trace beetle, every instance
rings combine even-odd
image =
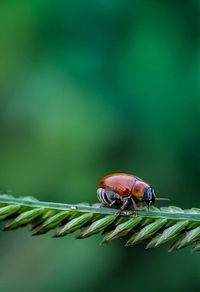
[[[137,209],[137,204],[140,202],[145,202],[148,206],[148,210],[152,204],[154,205],[156,197],[154,190],[150,185],[138,177],[131,174],[121,173],[113,173],[103,177],[99,183],[99,187],[97,190],[97,196],[100,202],[109,207],[116,206],[120,207],[120,210],[124,210],[126,207],[131,205],[135,212]]]

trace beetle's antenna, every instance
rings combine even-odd
[[[155,200],[166,201],[170,201],[170,199],[168,198],[156,197]]]

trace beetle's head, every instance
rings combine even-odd
[[[156,197],[155,193],[153,189],[153,188],[150,187],[146,189],[144,193],[144,201],[147,203],[148,207],[148,208],[152,205],[154,205]]]

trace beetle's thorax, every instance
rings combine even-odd
[[[139,201],[143,201],[144,199],[144,194],[147,188],[149,188],[149,186],[146,182],[138,180],[137,179],[133,185],[131,192],[132,195],[136,197]]]

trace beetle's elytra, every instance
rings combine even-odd
[[[106,176],[102,178],[99,184],[99,188],[97,190],[97,196],[100,201],[101,202],[109,207],[116,206],[120,207],[121,210],[123,210],[130,205],[134,207],[132,208],[136,211],[138,202],[146,202],[149,207],[154,204],[156,198],[155,193],[152,187],[141,179],[136,176],[130,174],[122,173],[114,173]]]

